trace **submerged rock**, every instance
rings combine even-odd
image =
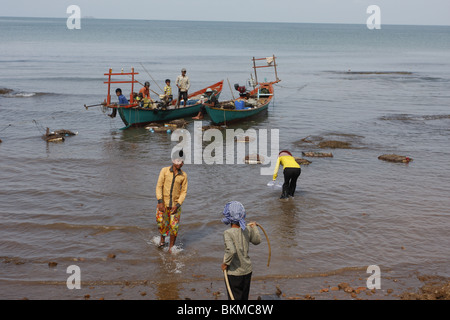
[[[313,152],[302,152],[302,155],[306,157],[333,157],[333,154],[331,153],[314,152]]]
[[[297,157],[294,157],[294,158],[298,164],[303,165],[308,165],[312,162],[310,161],[309,160]]]
[[[318,146],[321,148],[331,148],[335,149],[337,148],[348,149],[351,147],[351,143],[349,142],[340,141],[334,140],[327,140],[319,143]]]
[[[404,163],[408,163],[414,160],[406,156],[404,156],[393,154],[385,154],[379,156],[378,159],[391,162]]]
[[[8,94],[14,91],[12,89],[4,88],[0,88],[0,95],[3,95]]]

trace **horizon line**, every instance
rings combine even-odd
[[[80,19],[103,20],[119,20],[142,21],[152,21],[193,22],[215,22],[238,23],[262,23],[285,24],[328,24],[351,25],[365,25],[365,23],[347,22],[300,22],[278,21],[250,21],[228,20],[197,20],[181,19],[183,20],[175,19],[155,19],[133,18],[100,18],[92,16],[85,16]],[[437,26],[446,27],[450,27],[450,25],[438,24],[412,24],[390,23],[384,23],[381,25],[392,26],[420,26],[439,27]],[[25,16],[0,16],[0,18],[21,18],[44,19],[67,19],[67,17],[47,17]]]

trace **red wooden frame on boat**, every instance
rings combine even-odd
[[[253,66],[255,75],[256,85],[258,85],[259,84],[257,74],[257,69],[260,68],[264,68],[273,67],[275,72],[275,76],[276,80],[271,83],[277,83],[281,81],[278,77],[277,73],[277,69],[276,58],[274,54],[272,57],[265,58],[257,58],[253,57],[252,62],[253,60]],[[273,59],[271,63],[266,63],[268,64],[266,65],[256,65],[256,61],[260,61],[264,60],[267,62],[269,58],[271,58]]]
[[[107,103],[107,107],[111,105],[111,97],[110,92],[111,88],[111,84],[131,84],[130,101],[128,106],[125,107],[131,107],[137,105],[134,101],[133,93],[134,91],[134,85],[135,83],[139,83],[139,81],[135,80],[134,76],[139,74],[140,73],[134,71],[134,68],[131,68],[131,72],[127,73],[122,71],[121,73],[112,73],[112,68],[110,68],[108,73],[103,74],[108,77],[108,81],[103,82],[108,85]],[[125,76],[131,76],[131,80],[113,81],[111,80],[112,76]]]

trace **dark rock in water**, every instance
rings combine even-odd
[[[12,92],[14,91],[12,89],[4,88],[0,88],[0,95],[8,94]]]
[[[391,162],[404,163],[408,163],[414,160],[406,156],[404,156],[393,154],[385,154],[379,156],[378,159]]]
[[[62,130],[57,130],[53,132],[54,134],[61,135],[70,136],[77,135],[77,133],[75,133],[69,130],[61,129]]]
[[[333,154],[331,153],[314,152],[313,152],[302,152],[302,155],[306,157],[333,157]]]
[[[338,148],[347,149],[351,147],[351,143],[342,141],[330,140],[326,140],[328,141],[322,141],[317,145],[321,148],[334,148],[332,149]]]
[[[310,161],[309,160],[297,157],[294,157],[294,158],[298,164],[303,165],[308,165],[312,162]]]

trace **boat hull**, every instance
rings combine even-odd
[[[234,122],[255,116],[262,112],[267,110],[269,103],[268,103],[258,108],[246,110],[230,110],[222,109],[218,108],[206,107],[206,110],[211,120],[215,124],[220,124]]]
[[[124,123],[127,127],[134,126],[144,126],[150,123],[154,122],[158,122],[169,121],[173,120],[192,116],[197,115],[201,108],[201,104],[197,104],[190,106],[186,107],[182,107],[175,109],[169,109],[165,110],[157,109],[129,108],[118,108],[118,113]]]
[[[272,100],[274,91],[273,88],[273,83],[264,83],[258,88],[249,93],[253,95],[257,94],[258,90],[265,88],[269,90],[269,96],[262,104],[255,108],[239,110],[231,109],[221,109],[223,108],[205,106],[208,114],[211,120],[215,124],[220,124],[234,122],[252,117],[257,115],[262,112],[267,110],[269,105]]]
[[[111,108],[116,108],[119,115],[125,125],[124,129],[131,127],[137,127],[144,126],[150,123],[157,122],[162,122],[189,117],[191,117],[198,114],[203,103],[199,102],[185,107],[184,106],[176,107],[176,100],[174,100],[168,108],[164,110],[162,109],[156,109],[142,108],[135,105],[127,106],[108,106]],[[195,99],[206,92],[206,89],[210,88],[216,92],[215,94],[218,99],[220,95],[223,87],[223,80],[203,89],[195,92],[189,95],[189,99]]]

